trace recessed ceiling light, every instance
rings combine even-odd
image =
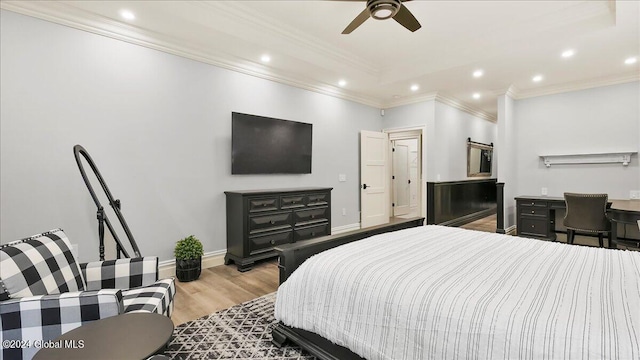
[[[625,60],[625,64],[629,65],[633,64],[637,62],[637,58],[635,57],[630,57]]]
[[[543,77],[542,75],[537,75],[533,77],[532,80],[532,81],[537,82],[538,82],[542,81]]]
[[[420,87],[418,86],[420,85],[414,84],[412,85],[411,85],[410,89],[412,90],[410,91],[415,91],[419,90]]]
[[[482,77],[484,73],[483,70],[477,70],[473,72],[473,77],[477,78]]]
[[[271,58],[269,55],[266,54],[261,56],[261,61],[265,63],[266,63],[270,62]]]
[[[342,87],[346,86],[347,83],[346,80],[342,79],[340,80],[339,80],[338,84],[340,84],[338,85]]]
[[[120,13],[121,17],[125,19],[130,21],[135,20],[136,17],[134,13],[128,10],[121,10]]]
[[[481,96],[481,94],[479,93],[475,93],[471,96],[475,99],[479,99]]]
[[[564,58],[567,58],[572,57],[575,53],[575,51],[571,49],[567,50],[566,50],[560,55]]]

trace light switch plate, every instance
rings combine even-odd
[[[545,196],[548,195],[548,188],[544,187],[542,187],[541,190],[541,195]]]
[[[640,199],[640,190],[631,190],[630,193],[630,199]]]
[[[339,174],[339,182],[346,182],[346,174]]]

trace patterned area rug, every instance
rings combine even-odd
[[[247,302],[177,326],[174,331],[174,337],[168,346],[164,354],[173,359],[189,360],[194,359],[271,359],[310,360],[315,358],[296,346],[288,344],[279,349],[271,343],[271,328],[277,324],[273,314],[276,293],[272,293]]]

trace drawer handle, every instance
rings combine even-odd
[[[311,236],[315,236],[315,232],[311,232]]]
[[[270,224],[274,225],[276,223],[274,222],[276,221],[272,220],[271,219]]]
[[[532,225],[531,224],[531,228],[534,228],[536,226]]]
[[[312,214],[311,216],[311,220],[312,219],[316,216]]]
[[[266,203],[264,203],[261,205],[266,207],[268,204]]]
[[[275,244],[275,240],[271,240],[270,242],[273,246]]]
[[[531,204],[532,206],[536,204],[534,203],[533,201]]]
[[[530,212],[533,214],[535,214],[535,211],[533,210]]]

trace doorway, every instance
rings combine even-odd
[[[391,140],[392,156],[392,211],[392,216],[403,216],[411,217],[418,216],[418,189],[419,179],[418,174],[419,170],[418,153],[418,138]]]
[[[407,218],[425,216],[426,212],[425,185],[422,180],[424,165],[422,161],[422,149],[423,128],[397,130],[386,130],[382,132],[360,131],[360,194],[361,212],[360,220],[361,228],[387,223],[394,217]]]
[[[423,166],[422,161],[422,129],[408,130],[385,130],[389,135],[391,183],[390,215],[394,217],[409,218],[411,217],[422,216],[422,196],[423,190],[421,184]]]

